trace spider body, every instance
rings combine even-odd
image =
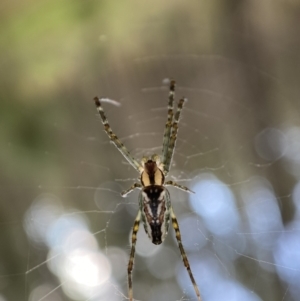
[[[181,255],[197,296],[198,301],[202,301],[199,290],[192,273],[188,259],[183,247],[178,222],[172,207],[170,195],[165,186],[170,185],[182,190],[192,193],[191,190],[172,181],[165,182],[165,178],[168,174],[171,164],[176,142],[178,130],[178,125],[182,109],[186,98],[181,98],[178,103],[176,113],[174,114],[175,81],[171,80],[170,85],[167,121],[165,127],[163,139],[163,147],[161,157],[157,155],[153,155],[149,158],[143,157],[141,164],[134,158],[123,144],[113,132],[109,124],[103,109],[99,98],[95,96],[94,100],[106,132],[111,141],[121,153],[126,160],[140,173],[140,183],[135,183],[128,189],[122,192],[123,198],[132,191],[137,188],[141,189],[139,196],[139,208],[138,213],[134,222],[131,240],[132,244],[131,249],[127,272],[128,274],[128,287],[129,301],[133,301],[132,278],[132,274],[135,252],[135,248],[140,222],[142,220],[145,231],[153,244],[158,245],[163,242],[168,232],[170,223],[172,220],[172,225],[175,231],[176,237]]]

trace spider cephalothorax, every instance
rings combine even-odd
[[[164,184],[164,180],[165,178],[162,170],[157,166],[157,162],[152,160],[153,159],[148,159],[144,164],[144,170],[141,175],[141,182],[143,186],[156,185],[162,185]]]
[[[163,139],[163,146],[161,158],[156,154],[149,158],[144,157],[141,164],[131,155],[127,149],[114,133],[110,127],[99,98],[94,98],[96,106],[101,118],[105,130],[111,141],[117,148],[123,156],[140,174],[140,183],[135,183],[128,189],[122,192],[122,196],[125,196],[136,188],[142,189],[139,198],[139,210],[133,226],[132,237],[132,243],[128,268],[128,281],[129,301],[133,301],[132,278],[132,271],[135,252],[136,238],[141,219],[145,230],[152,242],[157,245],[162,243],[168,232],[170,220],[176,233],[176,237],[185,267],[186,267],[198,299],[198,301],[202,301],[199,290],[195,281],[185,252],[181,240],[181,236],[177,219],[171,205],[170,195],[165,186],[170,185],[188,192],[192,192],[191,190],[172,181],[165,182],[165,178],[169,172],[175,147],[177,136],[179,119],[186,98],[181,98],[178,103],[176,112],[174,115],[174,103],[175,81],[171,80],[170,85],[167,121],[165,127]]]

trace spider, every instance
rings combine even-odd
[[[139,196],[139,208],[138,213],[134,222],[131,240],[132,242],[129,262],[128,265],[128,290],[129,300],[133,301],[132,274],[137,236],[140,223],[141,219],[145,230],[153,244],[158,245],[164,241],[168,232],[170,221],[171,221],[176,234],[179,249],[184,263],[197,296],[198,301],[202,301],[199,290],[192,273],[188,259],[182,244],[178,221],[172,208],[170,195],[165,186],[170,185],[190,193],[194,193],[188,188],[171,181],[165,182],[165,178],[169,173],[176,142],[178,130],[178,125],[182,109],[187,98],[181,98],[178,103],[176,113],[174,114],[175,81],[171,79],[170,83],[167,120],[164,131],[162,151],[161,157],[155,154],[149,157],[143,157],[140,163],[133,157],[124,145],[113,132],[109,124],[99,98],[95,96],[94,100],[106,132],[111,141],[124,157],[140,174],[140,183],[135,183],[128,189],[120,193],[124,197],[135,189],[141,189]]]

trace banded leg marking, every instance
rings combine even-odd
[[[195,292],[197,296],[198,301],[202,301],[199,290],[192,273],[188,259],[182,244],[181,240],[181,236],[177,219],[173,210],[173,208],[171,208],[171,212],[172,224],[176,234],[176,237],[181,254],[183,261],[184,264],[190,277],[190,279],[193,285]]]
[[[142,185],[138,183],[134,183],[130,188],[122,192],[121,195],[123,197],[125,197],[136,188],[140,188],[141,190],[142,186]]]
[[[169,145],[171,134],[172,125],[173,121],[174,111],[173,113],[174,107],[175,86],[176,84],[174,80],[171,80],[170,85],[169,95],[168,110],[167,121],[165,127],[163,139],[162,158],[162,164],[165,165],[166,163]]]
[[[166,174],[169,172],[174,152],[176,142],[177,138],[178,129],[178,125],[181,113],[184,103],[187,99],[185,98],[183,98],[179,101],[174,119],[174,121],[172,125],[171,134],[169,142],[168,150],[166,158],[165,168],[165,172]]]
[[[100,99],[96,96],[94,99],[97,109],[99,113],[106,132],[108,136],[112,142],[117,148],[129,163],[139,172],[140,172],[144,169],[143,168],[136,159],[134,159],[128,150],[124,145],[113,132],[108,122],[107,118],[103,109],[101,105]]]
[[[137,238],[137,233],[138,233],[141,216],[141,211],[139,210],[136,218],[134,223],[132,235],[132,243],[129,261],[128,266],[128,289],[129,301],[133,301],[133,297],[132,278],[132,273],[134,261],[135,251],[135,247]]]
[[[164,183],[166,184],[164,185],[169,186],[173,186],[181,190],[191,193],[196,193],[188,188],[188,187],[180,185],[173,181],[168,181]]]

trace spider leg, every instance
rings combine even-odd
[[[189,189],[189,188],[176,183],[177,182],[172,181],[168,181],[163,185],[169,186],[173,186],[181,190],[191,193],[195,193],[195,192]]]
[[[140,221],[141,217],[141,211],[139,210],[136,218],[134,222],[133,230],[132,235],[132,244],[131,248],[130,257],[128,265],[128,287],[129,301],[133,301],[133,297],[132,280],[132,273],[134,260],[135,252],[135,247],[137,238],[136,238],[139,228]]]
[[[167,158],[168,151],[171,134],[171,130],[172,126],[174,111],[173,113],[174,105],[173,107],[175,92],[175,84],[176,84],[174,80],[171,80],[170,85],[169,95],[168,110],[167,121],[165,127],[163,139],[162,159],[162,164],[165,165]]]
[[[140,188],[141,190],[142,186],[142,185],[138,183],[134,183],[130,188],[122,192],[121,195],[123,197],[125,197],[136,188]]]
[[[140,173],[143,169],[136,159],[134,159],[128,150],[124,145],[113,132],[109,124],[104,111],[101,105],[100,99],[96,96],[94,99],[97,109],[99,113],[106,132],[112,142],[121,153],[126,160]]]
[[[195,292],[197,296],[198,301],[202,301],[199,290],[192,273],[188,259],[182,244],[181,240],[181,236],[178,222],[172,207],[171,208],[171,212],[172,224],[176,234],[176,237],[180,251],[184,264],[187,270],[194,288]]]
[[[172,130],[169,143],[167,155],[165,165],[164,167],[165,175],[167,175],[170,169],[170,167],[172,160],[176,142],[178,130],[178,125],[181,113],[184,103],[187,99],[185,98],[183,98],[179,101],[176,112],[172,126]]]

